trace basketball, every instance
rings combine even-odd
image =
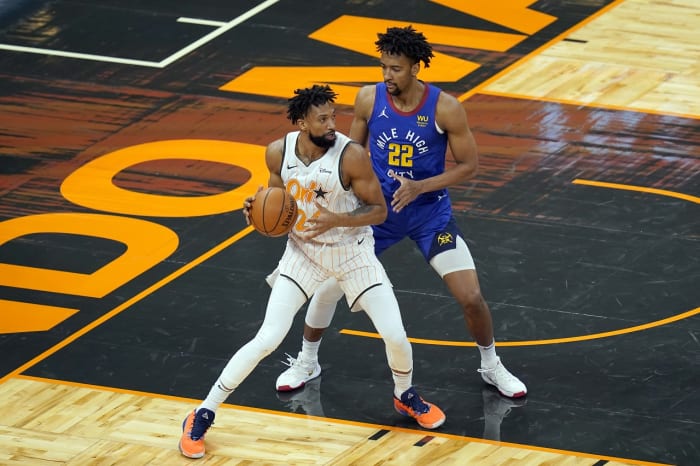
[[[285,189],[277,187],[269,187],[257,193],[249,211],[249,218],[251,223],[258,232],[266,236],[273,237],[277,237],[285,235],[289,232],[296,222],[298,210],[296,201]]]

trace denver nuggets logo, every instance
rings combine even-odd
[[[448,244],[450,244],[454,242],[454,238],[452,234],[448,232],[444,232],[446,233],[442,233],[437,236],[437,241],[439,246],[444,246]]]
[[[427,127],[427,126],[429,122],[429,116],[423,115],[417,115],[417,125],[422,128]]]

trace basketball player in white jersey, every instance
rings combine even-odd
[[[438,407],[423,400],[412,385],[412,349],[403,326],[397,301],[383,267],[375,255],[371,225],[383,222],[387,215],[387,207],[377,178],[362,146],[335,131],[334,93],[329,86],[314,85],[310,88],[296,90],[288,105],[288,117],[299,129],[271,143],[266,150],[266,163],[270,173],[269,186],[283,187],[296,198],[299,210],[297,222],[289,234],[286,247],[277,269],[269,278],[272,288],[262,326],[253,339],[240,348],[229,361],[201,404],[186,417],[179,446],[182,455],[192,458],[202,458],[205,452],[204,436],[214,420],[216,410],[263,359],[279,346],[291,327],[295,314],[323,282],[332,277],[339,283],[351,309],[365,311],[384,340],[388,361],[394,380],[394,407],[401,414],[412,417],[424,428],[433,429],[443,424],[446,416]],[[243,204],[247,223],[252,198]]]

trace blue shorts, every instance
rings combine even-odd
[[[451,203],[448,196],[431,199],[430,202],[414,202],[405,207],[400,213],[395,213],[391,208],[390,199],[387,199],[388,215],[384,224],[372,226],[375,242],[375,252],[378,256],[385,250],[407,237],[414,241],[428,263],[436,255],[444,251],[456,248],[456,236],[463,237],[463,236],[452,214]]]

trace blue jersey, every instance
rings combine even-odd
[[[445,241],[446,236],[454,240],[456,235],[462,236],[452,218],[451,203],[446,189],[421,194],[398,214],[391,209],[391,200],[400,183],[387,175],[390,170],[408,179],[421,180],[444,173],[447,144],[447,134],[438,129],[435,116],[440,89],[425,83],[425,92],[418,106],[412,112],[403,112],[395,107],[384,83],[377,83],[373,111],[368,121],[369,149],[374,170],[380,182],[389,211],[386,221],[381,225],[374,226],[375,250],[378,254],[407,236],[415,241],[426,260],[446,249],[455,248],[454,241]]]
[[[388,176],[388,171],[392,170],[403,177],[415,180],[420,180],[442,174],[445,169],[445,157],[447,146],[447,134],[437,129],[435,116],[440,89],[425,83],[425,92],[417,108],[409,113],[398,110],[394,105],[384,83],[376,84],[375,100],[372,115],[368,121],[369,139],[369,149],[374,170],[379,178],[385,197],[390,198],[399,186],[399,182]],[[428,201],[447,194],[447,190],[421,194],[417,201]]]

